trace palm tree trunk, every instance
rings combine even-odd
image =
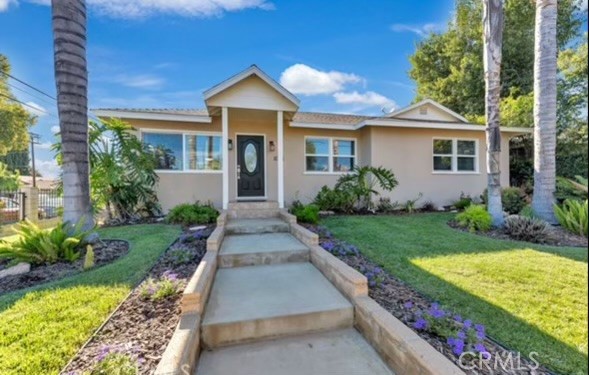
[[[90,201],[89,168],[87,97],[86,31],[86,8],[84,0],[52,0],[52,22],[54,41],[55,78],[57,90],[58,108],[63,161],[64,221],[75,223],[81,220],[85,220],[85,228],[93,227]]]
[[[487,199],[488,205],[488,210],[492,217],[494,226],[502,226],[504,222],[501,194],[500,167],[501,142],[500,123],[500,100],[501,84],[500,80],[502,59],[502,46],[504,22],[503,0],[484,0],[483,25],[484,53],[484,64],[486,91],[485,104],[487,128],[486,127],[487,153],[488,195]]]
[[[539,217],[551,223],[556,223],[553,207],[555,201],[554,194],[556,187],[556,139],[557,73],[557,0],[536,0],[535,50],[534,77],[534,190],[532,202],[532,208]]]

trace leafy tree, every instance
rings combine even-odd
[[[27,149],[22,151],[12,151],[4,155],[0,155],[0,163],[6,164],[9,170],[14,171],[18,171],[22,175],[26,176],[31,175],[30,161],[29,152]],[[36,176],[39,176],[38,172]]]
[[[8,75],[12,71],[9,62],[6,56],[0,54],[0,155],[5,155],[12,150],[21,150],[26,149],[29,140],[28,131],[30,126],[34,125],[36,121],[36,117],[32,115],[20,104],[14,101],[15,98],[8,85]]]
[[[20,176],[18,172],[14,172],[10,171],[6,165],[0,162],[0,190],[8,190],[10,191],[19,189],[20,184]]]

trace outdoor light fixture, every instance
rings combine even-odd
[[[270,141],[269,144],[269,150],[272,152],[274,152],[276,148],[275,143],[274,141]]]
[[[233,141],[232,139],[228,139],[228,149],[229,151],[233,150]]]

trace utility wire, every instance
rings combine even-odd
[[[51,99],[56,100],[56,98],[39,89],[28,83],[22,80],[15,77],[10,74],[0,71],[0,73],[1,73],[6,76],[13,79],[30,88],[45,96],[49,97]]]
[[[7,82],[8,85],[14,89],[15,89],[31,97],[39,100],[42,101],[47,104],[54,105],[56,104],[56,101],[52,102],[47,99],[37,95],[33,94],[22,88],[10,83],[11,82]]]
[[[37,108],[33,106],[19,100],[11,97],[8,95],[7,95],[0,93],[0,96],[5,97],[5,98],[14,102],[16,102],[33,110],[39,112],[41,112],[48,115],[58,119],[59,118],[55,115],[43,109]]]

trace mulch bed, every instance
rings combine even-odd
[[[437,350],[457,365],[459,364],[459,357],[455,355],[445,339],[426,331],[416,331],[411,327],[416,320],[413,312],[404,306],[408,302],[412,302],[414,306],[424,311],[428,309],[433,302],[402,281],[386,272],[383,272],[384,277],[378,285],[369,287],[369,296],[394,316],[410,328]],[[535,369],[535,364],[522,357],[520,367],[517,371],[509,371],[500,367],[492,370],[479,362],[478,359],[468,363],[468,367],[474,367],[470,370],[462,369],[467,375],[549,375],[553,373],[544,368]],[[353,268],[359,270],[371,270],[381,267],[361,254],[357,255],[345,255],[333,254]],[[505,361],[511,354],[517,367],[517,352],[510,351],[496,342],[488,338],[484,344],[488,351],[492,356],[492,364],[498,356]],[[326,231],[321,227],[304,224],[307,228],[320,236],[320,244],[331,239],[322,236]]]
[[[133,348],[133,353],[139,357],[139,374],[151,374],[156,368],[174,332],[180,317],[180,307],[181,293],[160,301],[146,300],[140,296],[140,284],[119,307],[110,318],[62,371],[62,374],[74,375],[81,374],[92,369],[105,348],[117,348],[124,347]],[[160,258],[147,276],[155,279],[159,278],[166,272],[173,272],[182,283],[182,290],[194,273],[198,265],[206,252],[206,240],[214,230],[214,226],[209,226],[197,231],[185,231],[180,237]]]
[[[574,234],[559,226],[550,226],[550,230],[546,239],[542,244],[551,246],[574,247],[578,247],[587,248],[589,244],[588,240],[586,237]],[[489,237],[495,239],[517,241],[511,237],[501,229],[492,229],[487,232],[476,232],[473,234]],[[448,222],[449,226],[457,230],[470,233],[468,229],[459,226],[454,220],[453,220]]]
[[[24,274],[9,276],[0,279],[0,294],[10,292],[67,277],[78,273],[83,272],[83,267],[84,257],[83,255],[76,261],[71,263],[67,262],[63,262],[47,265],[32,266],[30,271]],[[118,240],[103,240],[93,246],[95,254],[95,267],[99,267],[112,262],[116,260],[127,253],[129,249],[129,245],[126,241]]]

